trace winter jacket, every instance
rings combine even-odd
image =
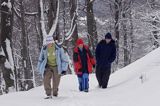
[[[67,55],[65,53],[63,48],[59,46],[56,45],[56,59],[58,71],[58,72],[60,75],[62,71],[67,71],[69,62]],[[40,73],[43,75],[45,68],[47,64],[47,59],[48,51],[46,46],[43,46],[41,50],[38,62],[38,66],[37,67]]]
[[[89,71],[86,73],[91,73],[92,72],[92,68],[94,64],[95,66],[95,60],[90,51],[88,47],[89,46],[84,45],[83,48],[84,50],[82,51],[85,51],[86,55],[82,56],[81,56],[79,48],[77,47],[74,48],[73,58],[74,62],[75,73],[78,75],[82,75],[85,71]],[[84,71],[85,65],[87,65],[87,69],[85,70]],[[82,60],[84,62],[85,59],[86,61],[87,62],[82,64]],[[86,56],[86,60],[85,58]]]
[[[79,49],[78,47],[78,50],[80,57],[82,65],[82,69],[81,67],[82,73],[88,73],[88,69],[87,56],[87,52],[85,48]]]
[[[105,40],[101,40],[103,41],[99,41],[101,42],[97,45],[96,50],[96,54],[95,52],[96,56],[96,60],[97,68],[100,68],[102,70],[106,70],[107,68],[111,68],[111,63],[115,60],[116,56],[116,49],[115,42],[116,41],[112,40],[111,41],[108,45]]]

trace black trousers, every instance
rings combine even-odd
[[[103,68],[103,70],[99,68],[96,68],[96,77],[98,81],[99,85],[99,87],[106,88],[107,88],[109,79],[111,72],[111,68],[107,68],[104,70]]]

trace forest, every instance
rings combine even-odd
[[[147,54],[160,46],[160,0],[0,0],[0,95],[5,94],[11,92],[26,91],[42,84],[42,77],[37,69],[37,65],[39,54],[44,42],[45,37],[49,35],[57,38],[57,42],[64,47],[68,54],[70,59],[70,66],[68,70],[68,74],[74,74],[73,70],[72,60],[73,50],[76,41],[80,36],[90,48],[93,54],[95,53],[96,45],[100,40],[104,39],[104,35],[108,32],[112,33],[113,38],[116,42],[117,53],[116,60],[113,65],[112,73],[121,68],[126,66]]]

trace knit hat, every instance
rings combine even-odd
[[[76,42],[77,46],[81,44],[84,44],[83,40],[80,38],[79,39],[78,38]]]
[[[46,43],[47,45],[51,43],[54,43],[53,36],[47,36],[46,39]]]
[[[108,32],[105,36],[105,39],[112,39],[112,37],[111,33]]]

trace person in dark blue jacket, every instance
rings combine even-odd
[[[109,79],[111,72],[111,63],[115,60],[116,56],[116,49],[115,42],[112,38],[111,33],[108,33],[105,35],[105,39],[100,41],[97,46],[96,49],[96,54],[95,52],[96,56],[96,77],[98,81],[100,89],[101,87],[103,88],[107,88]]]

